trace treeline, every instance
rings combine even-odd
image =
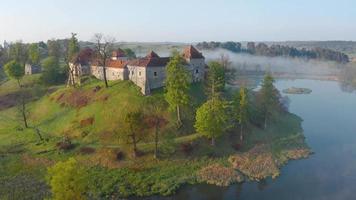
[[[318,47],[310,49],[303,48],[299,49],[294,47],[279,45],[272,45],[268,46],[267,44],[263,43],[259,43],[257,44],[253,42],[248,42],[246,47],[242,47],[242,44],[238,42],[202,42],[197,44],[197,47],[201,49],[213,49],[220,48],[228,50],[237,53],[248,53],[254,55],[273,57],[280,56],[297,58],[314,59],[324,60],[331,61],[335,61],[341,63],[348,63],[349,59],[348,55],[344,54],[344,53],[328,49]]]

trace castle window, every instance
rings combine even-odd
[[[134,75],[134,71],[131,71],[131,74]]]
[[[196,68],[195,73],[198,74],[199,72],[198,68],[197,70]]]
[[[139,76],[141,76],[141,71],[139,71]]]
[[[157,72],[154,72],[154,76],[157,76]]]

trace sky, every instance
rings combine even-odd
[[[0,42],[21,40],[25,42],[31,42],[44,41],[55,38],[68,38],[72,32],[77,33],[80,40],[91,40],[94,33],[102,33],[116,38],[117,41],[136,42],[187,42],[212,41],[301,41],[318,40],[356,40],[356,0],[59,0],[0,0]]]

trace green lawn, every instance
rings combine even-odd
[[[162,151],[160,161],[153,159],[154,142],[152,135],[139,143],[138,148],[144,153],[140,158],[131,158],[131,147],[119,140],[123,117],[131,109],[140,107],[144,108],[143,104],[148,97],[141,95],[139,88],[129,81],[116,81],[110,82],[110,88],[105,88],[103,82],[95,79],[90,78],[79,88],[68,88],[63,85],[44,89],[39,93],[37,98],[28,104],[29,129],[23,129],[16,107],[0,110],[0,183],[9,183],[0,190],[0,198],[12,188],[18,188],[18,183],[16,177],[28,177],[20,180],[29,180],[40,186],[41,193],[34,192],[30,187],[21,191],[22,195],[42,194],[41,198],[48,196],[48,188],[44,182],[47,167],[58,161],[74,157],[84,165],[88,167],[89,179],[89,189],[96,198],[108,198],[108,196],[147,196],[157,194],[166,195],[174,193],[181,185],[198,183],[197,172],[208,165],[217,164],[230,167],[228,160],[229,156],[239,153],[247,152],[257,144],[263,144],[269,147],[267,151],[278,157],[287,148],[291,148],[296,145],[305,145],[304,140],[299,140],[302,138],[301,119],[295,115],[287,113],[279,115],[271,121],[267,130],[263,130],[251,125],[246,131],[246,139],[241,149],[235,149],[239,137],[238,130],[233,129],[217,140],[216,146],[212,147],[207,139],[202,137],[193,130],[195,109],[206,100],[202,84],[193,84],[190,92],[192,97],[190,107],[184,109],[184,126],[177,130],[175,128],[175,115],[167,110],[166,104],[161,114],[170,122],[162,132],[168,135],[172,134],[174,138],[168,139],[162,136],[159,145]],[[6,95],[18,92],[15,81],[8,81],[0,85],[0,98]],[[57,149],[56,145],[64,136],[69,136],[75,145],[74,149],[63,152]],[[152,92],[152,97],[161,101],[164,97],[164,89],[159,89]],[[39,75],[25,77],[23,83],[33,85],[38,81]],[[47,142],[40,142],[34,128],[38,128]],[[119,161],[116,157],[118,152],[124,152],[124,158]],[[93,149],[93,152],[87,153],[81,152],[83,147]],[[169,143],[174,148],[167,151],[165,147]],[[90,123],[82,123],[89,119]]]

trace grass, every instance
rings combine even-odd
[[[51,92],[43,93],[35,100],[28,103],[29,113],[29,123],[31,127],[37,127],[48,142],[39,142],[38,138],[34,129],[23,129],[15,106],[0,111],[0,180],[7,180],[11,177],[32,177],[27,179],[29,188],[21,193],[31,196],[32,191],[30,187],[31,180],[37,181],[41,185],[45,176],[47,167],[58,161],[74,157],[88,168],[89,196],[102,199],[116,197],[162,195],[168,195],[174,193],[182,184],[192,184],[205,181],[196,176],[203,168],[213,170],[214,174],[220,174],[216,170],[222,169],[227,175],[233,172],[229,157],[239,153],[249,152],[257,144],[263,144],[269,148],[265,149],[274,156],[284,157],[283,164],[291,156],[285,153],[285,149],[293,149],[293,145],[301,146],[306,145],[301,137],[301,119],[293,114],[285,113],[271,121],[267,130],[263,130],[251,125],[247,131],[245,143],[239,151],[235,149],[239,136],[237,130],[232,130],[217,140],[216,146],[212,147],[208,140],[195,133],[193,126],[194,120],[194,110],[205,101],[202,84],[193,84],[190,92],[192,97],[190,107],[184,109],[184,126],[178,130],[174,129],[175,115],[170,113],[165,106],[161,114],[170,122],[162,131],[166,134],[173,131],[173,138],[161,139],[159,145],[162,150],[160,160],[154,160],[152,154],[154,147],[153,137],[149,137],[138,144],[138,148],[144,152],[142,156],[135,159],[131,157],[131,147],[119,142],[118,135],[120,131],[123,118],[128,111],[133,108],[143,107],[146,97],[141,95],[139,88],[129,81],[116,81],[110,82],[110,88],[105,88],[103,82],[95,79],[89,79],[81,88],[68,88],[64,86],[55,86]],[[0,98],[5,95],[17,92],[16,82],[8,81],[0,85]],[[56,143],[62,140],[63,136],[69,136],[76,148],[66,151],[61,151],[56,148]],[[33,84],[38,80],[39,76],[26,76],[24,80],[25,84]],[[158,99],[164,99],[163,88],[153,91],[152,96]],[[80,149],[84,147],[94,149],[89,153],[83,154]],[[48,188],[41,187],[43,197],[48,196]],[[124,156],[123,160],[117,160],[117,152],[122,152]],[[168,142],[174,148],[162,151]],[[83,125],[83,120],[94,119],[89,123]],[[208,175],[207,182],[214,183]],[[10,191],[6,189],[0,190],[0,199],[3,191]],[[218,180],[219,185],[226,182]],[[8,189],[15,186],[10,184]],[[13,184],[17,184],[15,178]]]

